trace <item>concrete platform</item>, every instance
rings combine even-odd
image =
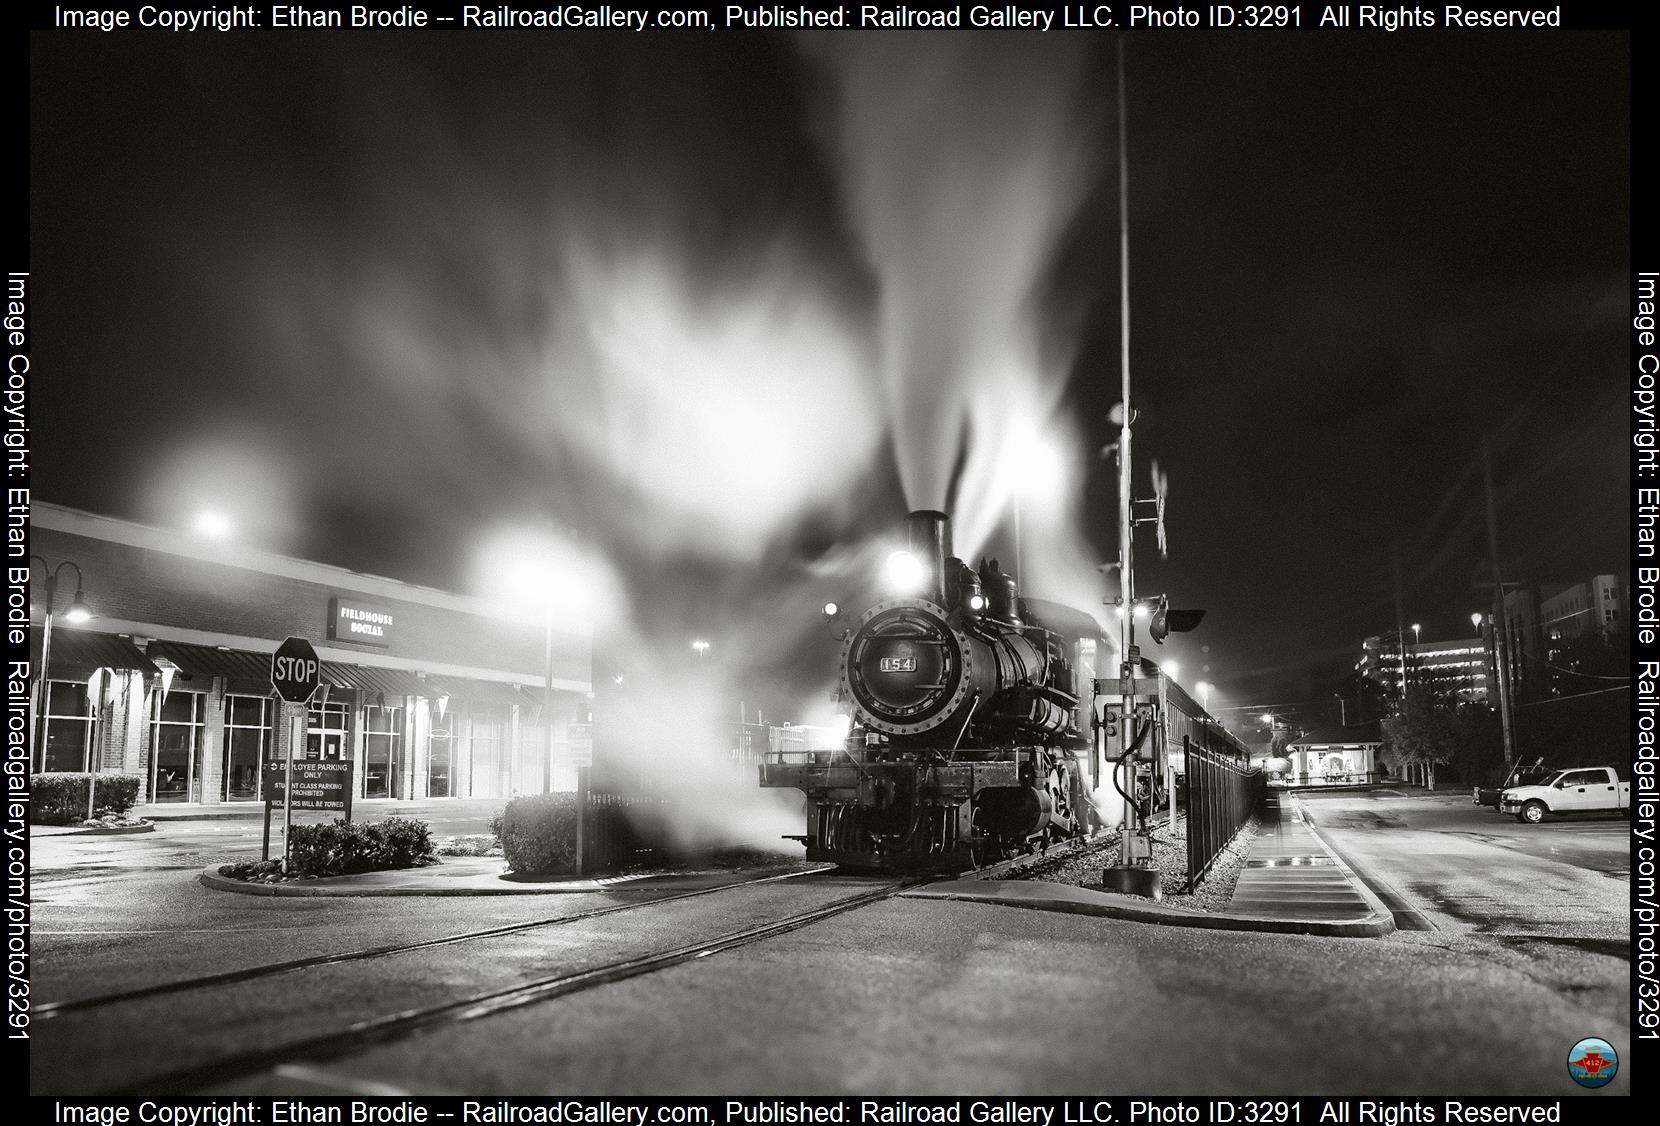
[[[1189,927],[1313,934],[1347,937],[1377,937],[1395,930],[1393,915],[1325,845],[1304,819],[1296,799],[1270,793],[1259,833],[1254,840],[1231,897],[1224,910],[1207,912],[1067,885],[1034,881],[955,881],[931,885],[905,894],[916,897],[972,900]]]

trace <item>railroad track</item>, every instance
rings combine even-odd
[[[905,890],[930,882],[934,878],[920,876],[885,880],[882,885],[773,920],[662,951],[614,960],[579,970],[551,973],[509,986],[361,1019],[319,1034],[223,1055],[173,1070],[131,1078],[98,1094],[119,1096],[144,1095],[178,1096],[219,1088],[254,1075],[296,1065],[335,1061],[370,1046],[393,1042],[438,1026],[465,1023],[666,969],[789,932],[890,898]],[[625,906],[642,907],[760,882],[746,882]],[[468,935],[398,948],[417,949],[478,936]],[[351,958],[351,954],[324,959],[301,960],[307,964],[324,964]],[[203,987],[229,975],[189,982],[191,988]],[[523,924],[476,934],[495,934],[539,924]],[[582,916],[587,918],[621,909],[621,905]],[[356,956],[373,956],[379,952],[361,951]],[[267,972],[284,972],[271,966]]]
[[[102,1094],[187,1094],[215,1088],[281,1067],[335,1060],[371,1045],[393,1042],[435,1026],[471,1021],[651,973],[779,935],[885,900],[903,891],[950,876],[916,875],[860,878],[875,884],[826,904],[665,950],[616,959],[580,969],[549,973],[527,980],[346,1022],[342,1026],[311,1035],[216,1055],[168,1071],[123,1077]],[[100,1011],[142,1000],[211,991],[321,967],[369,961],[577,923],[726,892],[812,876],[847,877],[841,870],[812,869],[773,874],[548,918],[530,920],[415,941],[279,961],[68,1001],[40,1003],[33,1012],[36,1021],[82,1016],[97,1019]],[[994,878],[1011,869],[1041,858],[1029,854],[962,874],[969,878]],[[1099,837],[1050,848],[1045,856],[1052,858],[1099,843]]]
[[[704,888],[655,897],[648,900],[620,903],[567,915],[508,924],[413,942],[381,945],[358,950],[291,959],[82,998],[35,1004],[33,1020],[46,1021],[65,1014],[84,1012],[142,999],[237,983],[329,965],[389,957],[405,953],[543,928],[572,924],[642,908],[821,873],[827,869],[810,869],[735,881]],[[1069,853],[1099,842],[1097,837],[1075,842],[1066,842],[1049,850],[1044,856],[1029,854],[1001,861],[963,874],[966,878],[983,879],[996,878],[1009,869]]]
[[[823,869],[808,869],[752,878],[625,903],[619,903],[567,915],[519,922],[408,943],[382,945],[351,951],[286,960],[65,1001],[37,1003],[32,1010],[34,1021],[50,1020],[61,1015],[84,1012],[143,999],[244,982],[317,967],[390,957],[410,952],[503,936],[515,933],[582,922],[614,914],[715,894],[720,892],[814,875]]]

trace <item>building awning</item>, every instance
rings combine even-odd
[[[158,669],[127,637],[68,628],[55,622],[52,635],[49,676],[62,679],[85,679],[98,669],[103,668],[154,674]],[[42,630],[30,629],[31,669],[39,668]]]
[[[378,696],[390,701],[406,696],[436,696],[429,682],[408,671],[338,663],[324,661],[322,665],[321,676],[335,687],[355,690],[366,704],[375,702]]]
[[[231,690],[271,692],[272,654],[157,640],[150,643],[148,652],[154,658],[164,659],[175,664],[186,679],[206,681],[222,676]],[[333,691],[347,690],[356,694],[361,702],[372,703],[383,697],[390,702],[405,696],[431,696],[437,693],[412,672],[324,661],[319,675]]]
[[[542,697],[541,686],[526,686],[523,690],[504,682],[449,676],[429,676],[426,681],[428,687],[425,693],[430,699],[446,693],[451,697],[452,706],[470,705],[481,708],[494,708],[540,704]]]
[[[269,694],[271,688],[271,655],[221,647],[197,645],[153,639],[148,646],[147,653],[153,659],[164,659],[176,666],[186,680],[203,682],[199,687],[205,688],[214,677],[224,677],[228,683],[244,690],[259,687]]]

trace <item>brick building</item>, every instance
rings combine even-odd
[[[351,762],[358,798],[500,797],[574,787],[575,767],[586,762],[591,701],[591,640],[584,632],[546,626],[539,611],[520,616],[480,600],[306,561],[210,543],[178,533],[38,503],[30,520],[32,765],[36,771],[119,771],[140,777],[140,802],[218,803],[262,800],[261,762],[285,755],[288,739],[270,683],[271,653],[290,635],[311,641],[322,662],[323,689],[309,704],[304,758]],[[44,575],[59,568],[45,692],[39,674],[46,606]],[[91,620],[73,626],[65,618],[76,570]]]

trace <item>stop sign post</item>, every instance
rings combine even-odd
[[[289,637],[278,648],[272,656],[271,683],[276,694],[285,702],[284,713],[288,721],[289,733],[284,775],[283,820],[284,852],[281,871],[286,875],[289,868],[294,758],[304,739],[305,705],[320,686],[320,662],[311,643],[303,638]],[[265,859],[269,858],[268,839],[271,804],[266,802],[266,838]]]

